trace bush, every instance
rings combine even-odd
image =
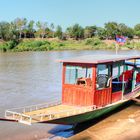
[[[100,39],[96,37],[97,38],[89,38],[85,40],[85,45],[89,45],[96,46],[104,43],[100,40]]]
[[[19,41],[15,40],[11,40],[13,41],[9,41],[6,43],[7,49],[12,49],[16,47],[18,45]]]
[[[43,45],[38,48],[40,51],[48,51],[53,49],[53,47],[51,45],[47,44]]]
[[[25,42],[22,42],[20,45],[33,48],[43,46],[41,45],[49,44],[47,45],[51,44],[47,41],[29,41]]]
[[[1,43],[0,46],[0,50],[4,52],[5,52],[9,50],[11,50],[16,47],[19,42],[20,41],[14,40],[10,41],[9,41],[5,43]]]
[[[21,42],[19,45],[18,43],[17,47],[13,50],[18,51],[41,51],[50,50],[53,48],[50,46],[50,42],[46,41],[23,41],[25,42]]]
[[[123,47],[125,47],[129,49],[134,49],[135,48],[133,43],[129,41],[127,41],[124,45]]]
[[[50,44],[52,48],[58,50],[56,49],[61,49],[64,45],[65,47],[65,44],[60,42],[51,42],[51,44]]]
[[[133,45],[131,46],[134,46],[135,49],[140,49],[140,42],[136,42],[131,44]]]
[[[0,51],[6,52],[7,51],[7,47],[5,43],[1,43],[3,44],[0,44]]]

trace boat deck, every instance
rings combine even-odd
[[[61,105],[63,104],[59,105],[58,105],[51,107],[46,108],[33,111],[29,112],[25,112],[24,114],[30,116],[32,119],[32,123],[37,122],[39,122],[51,120],[59,118],[73,115],[73,111],[75,110],[75,114],[79,112],[76,112],[81,108],[79,107],[72,106],[66,105]]]
[[[8,119],[16,120],[21,123],[27,124],[31,125],[30,124],[39,122],[43,122],[57,119],[74,115],[79,114],[85,113],[86,112],[91,111],[95,108],[94,106],[82,107],[68,105],[58,104],[58,105],[47,107],[43,107],[34,109],[30,108],[31,109],[27,108],[29,109],[23,108],[21,109],[20,113],[16,113],[18,112],[17,109],[9,110],[6,111],[5,117]],[[25,111],[28,110],[30,111]]]

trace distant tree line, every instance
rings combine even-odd
[[[56,26],[53,23],[49,24],[46,22],[39,22],[41,21],[36,22],[32,20],[29,21],[25,18],[16,18],[14,21],[10,22],[8,22],[4,21],[0,22],[0,39],[5,41],[14,40],[19,40],[25,38],[53,38],[57,37],[60,39],[65,40],[71,38],[77,40],[95,37],[97,37],[101,39],[115,39],[116,34],[117,35],[121,35],[126,36],[131,39],[135,36],[139,37],[140,39],[140,24],[135,25],[134,28],[131,28],[126,25],[122,23],[110,22],[104,24],[104,27],[98,27],[94,25],[92,26],[87,26],[83,28],[83,27],[78,24],[76,24],[67,28],[65,31],[63,31],[61,26],[60,25]]]

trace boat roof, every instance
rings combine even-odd
[[[104,63],[115,62],[120,61],[133,59],[140,58],[140,56],[136,55],[135,56],[129,55],[107,55],[101,54],[99,55],[87,55],[75,57],[62,60],[59,60],[59,62],[68,63],[82,63],[93,64]]]

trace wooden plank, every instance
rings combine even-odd
[[[118,91],[114,93],[112,93],[111,102],[113,103],[118,101],[121,100],[122,95],[122,91]]]
[[[98,107],[104,106],[110,103],[111,103],[111,88],[104,88],[106,89],[96,90],[95,95],[94,102],[95,100],[95,105],[100,106]]]
[[[88,86],[71,85],[66,84],[68,85],[64,85],[63,99],[62,102],[64,104],[71,105],[80,106],[84,106],[93,105],[93,100],[92,87]]]
[[[47,114],[54,113],[67,110],[73,109],[77,108],[77,107],[65,105],[59,105],[55,106],[42,109],[29,112],[23,113],[30,116],[42,114]]]

